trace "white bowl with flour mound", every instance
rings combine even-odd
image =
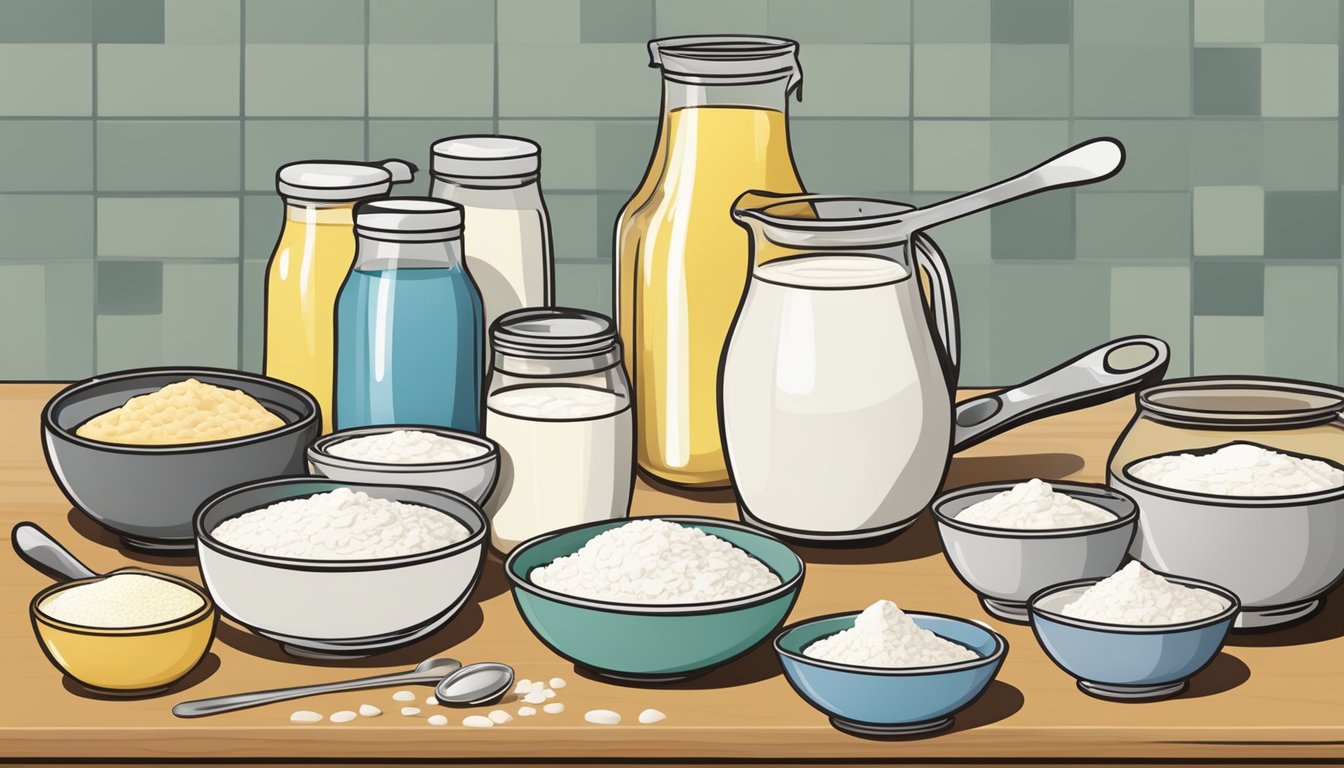
[[[1027,602],[1034,593],[1050,585],[1085,578],[1099,578],[1115,572],[1123,560],[1137,529],[1138,508],[1129,497],[1103,485],[1031,481],[988,484],[957,489],[936,499],[931,507],[948,562],[960,579],[980,596],[984,609],[999,619],[1027,623]]]
[[[483,503],[493,489],[497,479],[500,457],[498,444],[484,436],[434,426],[420,425],[382,425],[339,430],[319,438],[308,448],[307,459],[316,472],[334,480],[349,483],[372,483],[439,488],[460,493],[478,503]]]
[[[1233,628],[1257,628],[1281,625],[1310,616],[1320,606],[1320,597],[1344,576],[1344,467],[1323,458],[1292,453],[1233,436],[1224,444],[1139,458],[1113,470],[1111,485],[1131,495],[1143,510],[1131,554],[1161,572],[1175,573],[1224,586],[1239,596],[1242,606]]]
[[[221,612],[259,634],[281,642],[289,653],[306,656],[363,656],[414,642],[444,625],[461,609],[477,580],[483,563],[487,521],[477,505],[460,495],[436,489],[344,484],[316,478],[280,478],[231,489],[208,501],[195,516],[200,564],[206,586]]]

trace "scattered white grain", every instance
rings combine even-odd
[[[619,714],[611,710],[600,709],[588,711],[585,715],[585,721],[595,724],[604,725],[616,725],[621,722],[621,718]]]
[[[544,704],[543,711],[547,714],[559,714],[565,712],[565,706],[563,703],[555,702]]]
[[[778,576],[756,558],[727,541],[699,529],[657,519],[627,521],[594,537],[576,552],[533,570],[529,577],[536,585],[565,594],[625,604],[682,604],[720,601],[768,591],[782,584]]]
[[[394,693],[392,697],[395,701],[406,702],[414,701],[416,699],[416,695],[412,692],[408,690],[402,690]]]
[[[354,711],[343,710],[333,713],[330,717],[331,722],[338,723],[344,723],[352,721],[356,719],[357,715]]]
[[[1138,560],[1132,561],[1118,572],[1090,587],[1060,611],[1066,616],[1113,624],[1136,625],[1163,625],[1194,621],[1219,614],[1228,607],[1225,600],[1206,590],[1194,589],[1173,583],[1145,568]]]
[[[542,681],[534,681],[529,685],[528,692],[541,692],[545,690],[546,684]]]
[[[489,728],[494,726],[494,722],[487,717],[478,715],[471,715],[464,718],[462,722],[463,726],[477,728]]]
[[[322,714],[312,711],[304,710],[300,710],[292,713],[289,718],[291,722],[300,723],[314,723],[321,722],[323,718]]]
[[[358,710],[358,714],[364,717],[376,717],[382,715],[382,710],[375,706],[368,704],[361,704]]]
[[[1117,517],[1099,506],[1072,497],[1065,493],[1055,491],[1051,485],[1039,479],[1032,479],[969,506],[955,516],[958,521],[1000,529],[1053,529],[1089,526],[1115,521]]]
[[[409,707],[402,707],[400,710],[401,715],[409,717],[419,716],[422,710],[418,707]]]
[[[426,698],[424,703],[429,706],[438,706],[439,702],[436,697],[430,696]]]
[[[918,625],[892,601],[880,600],[867,607],[855,620],[854,626],[818,640],[803,649],[804,656],[826,661],[867,667],[888,668],[922,667],[950,664],[981,658],[966,646],[949,641]]]
[[[551,699],[556,697],[557,695],[555,691],[547,687],[542,693],[546,699]]]
[[[435,726],[442,726],[447,725],[448,721],[447,717],[443,715],[432,715],[427,720],[427,724]]]
[[[523,697],[523,701],[528,704],[542,704],[547,700],[543,692],[531,692]]]
[[[552,677],[549,682],[549,687],[553,689],[559,689],[564,688],[567,684],[563,678],[557,677]]]
[[[514,690],[515,693],[524,693],[529,692],[532,681],[529,679],[524,678],[517,681]]]
[[[536,715],[537,711],[533,706],[523,706],[518,709],[518,716],[523,717],[528,717]]]
[[[638,721],[642,724],[651,724],[663,721],[667,716],[659,710],[650,708],[642,711],[638,717]]]
[[[502,709],[496,709],[489,712],[488,715],[489,719],[495,723],[501,725],[509,722],[513,720],[513,717],[509,713]]]

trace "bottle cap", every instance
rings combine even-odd
[[[290,163],[279,167],[276,176],[276,188],[281,195],[288,198],[319,202],[346,202],[387,195],[393,184],[411,181],[417,168],[412,164],[394,158],[376,163],[365,163],[321,160]]]
[[[387,241],[434,241],[451,240],[461,237],[463,217],[461,206],[434,198],[412,197],[368,200],[356,206],[354,213],[355,232],[358,236]]]
[[[617,345],[615,325],[611,319],[601,314],[573,308],[552,307],[548,308],[526,308],[508,312],[497,319],[491,329],[491,342],[496,350],[509,354],[540,357],[568,357],[589,356],[607,351]]]
[[[530,177],[538,173],[540,162],[540,147],[533,141],[519,137],[505,136],[472,135],[446,138],[432,144],[432,172],[436,175],[458,178],[502,179]]]
[[[701,85],[731,85],[769,82],[787,77],[786,93],[796,93],[800,101],[803,74],[798,55],[798,42],[784,38],[746,35],[702,35],[661,38],[648,42],[651,67],[661,69],[665,78],[673,81]]]

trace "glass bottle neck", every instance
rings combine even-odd
[[[286,222],[307,225],[340,225],[353,227],[353,212],[354,202],[317,202],[294,199],[285,199],[286,212]]]
[[[354,268],[363,271],[378,271],[396,269],[412,269],[457,268],[462,265],[462,252],[461,239],[412,242],[392,242],[359,236],[357,240],[357,247]]]
[[[664,112],[691,107],[717,106],[728,107],[734,106],[772,110],[787,114],[789,77],[782,76],[775,79],[762,82],[725,85],[715,85],[699,84],[664,78],[663,100]]]
[[[534,357],[503,351],[497,345],[494,349],[493,369],[502,373],[530,378],[569,377],[580,375],[597,373],[619,367],[621,358],[618,346],[590,356],[557,358],[547,357]]]

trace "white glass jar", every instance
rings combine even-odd
[[[633,487],[633,425],[631,398],[613,322],[603,315],[572,309],[519,309],[500,318],[490,330],[495,355],[487,386],[485,434],[500,446],[499,480],[486,508],[491,520],[492,545],[503,554],[530,537],[578,524],[627,516]]]
[[[528,139],[506,136],[462,136],[443,139],[432,145],[432,196],[458,204],[464,208],[464,244],[467,267],[479,287],[484,304],[487,329],[501,315],[520,308],[552,306],[553,302],[553,251],[550,225],[539,182],[540,146]]]

